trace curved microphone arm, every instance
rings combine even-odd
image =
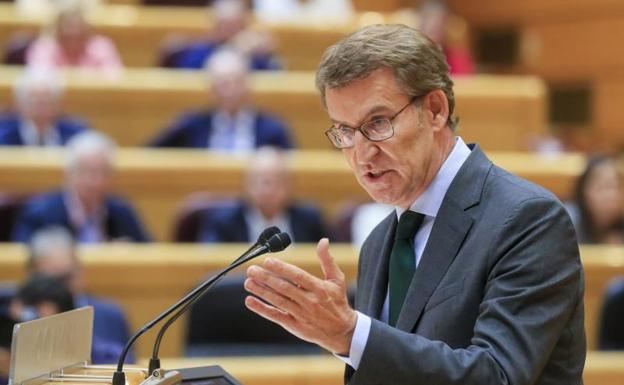
[[[245,253],[222,271],[218,274],[193,290],[176,303],[145,325],[131,337],[125,346],[119,358],[116,371],[114,372],[112,385],[125,385],[125,375],[123,371],[123,364],[130,348],[139,337],[149,330],[155,325],[183,306],[186,310],[188,301],[193,301],[199,298],[198,294],[203,293],[205,289],[211,286],[223,276],[233,269],[250,260],[260,255],[270,252],[276,252],[285,249],[290,243],[290,237],[285,233],[279,233],[273,235],[262,245],[258,247],[255,245],[250,248],[251,252]],[[176,314],[173,318],[177,318],[180,315]],[[171,324],[168,323],[167,327]]]
[[[258,256],[267,252],[267,250],[259,254],[255,254],[256,251],[261,249],[265,246],[260,245],[255,247],[250,248],[247,253],[235,261],[219,274],[210,279],[207,285],[202,285],[203,289],[197,292],[197,294],[185,304],[171,317],[170,317],[162,327],[157,335],[149,365],[149,373],[151,373],[155,370],[160,368],[159,351],[162,339],[168,329],[181,315],[210,289],[222,279],[228,272],[237,267]]]

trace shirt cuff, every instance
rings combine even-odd
[[[357,370],[359,366],[369,335],[371,326],[371,318],[359,312],[357,312],[357,319],[355,328],[350,347],[349,356],[345,356],[334,354],[334,355],[346,364],[350,366],[355,370]]]

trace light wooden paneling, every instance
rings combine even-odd
[[[244,173],[247,165],[245,158],[221,155],[199,150],[170,150],[122,149],[118,151],[115,190],[127,198],[135,205],[148,228],[157,240],[170,240],[171,229],[177,209],[185,197],[194,192],[203,191],[240,195],[242,191]],[[344,201],[353,200],[367,201],[368,197],[364,190],[359,186],[341,153],[334,151],[297,151],[292,154],[289,165],[293,173],[294,194],[296,198],[316,202],[331,216]],[[62,183],[63,150],[45,149],[0,148],[0,185],[3,192],[35,194],[59,187]],[[528,153],[504,152],[488,152],[494,162],[504,168],[545,187],[563,199],[569,198],[575,180],[585,167],[585,157],[579,154],[570,154],[552,157],[543,157]]]
[[[246,249],[246,245],[183,245],[161,244],[142,245],[128,244],[112,244],[99,246],[81,247],[79,253],[84,265],[88,290],[93,294],[114,299],[126,309],[133,328],[137,329],[179,298],[210,272],[223,267]],[[585,321],[589,349],[595,348],[599,313],[607,285],[613,278],[624,275],[624,247],[582,246],[581,253],[585,274]],[[20,245],[0,244],[0,281],[14,281],[23,278],[23,268],[27,251]],[[300,244],[292,247],[280,254],[280,258],[295,264],[316,275],[320,275],[320,269],[313,245]],[[355,279],[357,272],[357,251],[350,245],[333,244],[329,250],[350,281]],[[162,356],[178,356],[182,353],[184,320],[172,327],[163,345]],[[138,354],[143,357],[149,354],[155,333],[151,333],[139,340]]]
[[[74,71],[67,74],[67,89],[65,101],[65,112],[82,117],[99,130],[107,133],[123,146],[141,146],[149,141],[181,114],[189,110],[208,108],[212,101],[207,89],[210,81],[199,71],[176,71],[144,68],[128,70],[118,79],[112,80]],[[478,76],[457,78],[455,88],[457,111],[460,118],[461,134],[469,141],[479,142],[483,148],[490,150],[521,150],[526,149],[528,138],[546,133],[546,93],[544,84],[535,77]],[[330,145],[322,133],[330,124],[314,85],[314,73],[310,72],[255,73],[251,79],[252,97],[257,106],[285,119],[293,130],[295,141],[301,149],[329,149]],[[12,88],[15,80],[21,72],[20,68],[0,67],[0,105],[10,105],[12,101]]]

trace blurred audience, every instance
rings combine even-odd
[[[27,65],[31,67],[60,68],[76,68],[94,70],[107,77],[115,77],[122,71],[122,65],[120,56],[113,42],[109,38],[94,33],[86,19],[82,5],[79,1],[60,7],[51,31],[45,32],[30,45],[26,57]]]
[[[459,16],[452,13],[447,4],[447,0],[424,0],[418,9],[404,9],[396,12],[392,18],[393,23],[406,24],[415,28],[419,29],[442,48],[446,56],[450,69],[451,75],[466,75],[475,73],[476,67],[472,53],[471,45],[469,37],[469,30],[467,22]]]
[[[251,160],[244,187],[244,197],[234,203],[214,210],[203,221],[200,232],[200,242],[249,242],[256,239],[264,229],[270,226],[277,226],[283,231],[289,233],[295,242],[317,242],[320,238],[328,236],[327,228],[318,209],[310,205],[294,202],[292,195],[292,182],[290,173],[287,167],[288,160],[282,152],[274,148],[265,147],[258,150]]]
[[[65,168],[65,187],[61,190],[42,195],[33,199],[27,203],[18,218],[13,230],[13,241],[28,242],[37,230],[52,225],[58,225],[66,228],[72,233],[79,243],[96,243],[110,241],[128,241],[143,242],[148,241],[149,237],[129,203],[111,194],[114,170],[115,145],[110,139],[99,133],[87,132],[74,137],[67,145],[67,156]]]
[[[86,9],[91,9],[96,7],[101,3],[106,1],[104,0],[15,0],[14,2],[18,12],[28,16],[32,16],[36,17],[41,15],[46,16],[55,12],[60,8],[79,1],[82,7]]]
[[[602,306],[600,318],[598,337],[598,349],[603,350],[624,350],[624,328],[621,326],[624,325],[624,277],[618,277],[609,283]]]
[[[285,124],[276,118],[255,109],[250,102],[250,96],[248,63],[242,55],[232,50],[223,50],[211,57],[207,64],[207,71],[210,78],[210,90],[214,100],[214,109],[188,113],[175,122],[151,143],[155,147],[166,147],[206,148],[227,152],[248,152],[258,147],[267,145],[290,149],[292,145],[288,129]]]
[[[9,310],[10,316],[17,322],[23,322],[57,314],[74,309],[75,307],[71,292],[63,282],[57,278],[42,274],[32,274],[18,290],[10,305]],[[115,363],[123,348],[123,345],[113,344],[101,339],[95,334],[92,341],[91,361],[95,364]]]
[[[259,20],[268,23],[303,24],[315,23],[319,24],[338,23],[348,23],[354,14],[354,9],[351,0],[252,0],[255,17]]]
[[[276,70],[282,67],[281,63],[276,54],[276,40],[268,30],[257,28],[250,28],[249,23],[251,16],[247,2],[243,0],[216,0],[212,4],[213,27],[202,41],[183,44],[176,42],[167,44],[166,55],[162,65],[167,67],[193,69],[198,69],[203,67],[207,59],[225,46],[229,46],[249,57],[251,70]]]
[[[64,89],[62,78],[55,72],[48,70],[28,70],[16,82],[14,86],[14,99],[17,113],[7,113],[0,116],[0,145],[56,146],[65,145],[70,138],[76,134],[87,130],[86,124],[75,119],[64,116],[61,111],[61,105]]]
[[[94,306],[94,320],[93,331],[94,337],[109,344],[115,345],[121,350],[129,339],[129,329],[125,314],[119,306],[111,302],[86,294],[82,267],[76,253],[73,237],[64,227],[52,226],[41,229],[34,234],[29,245],[29,257],[27,269],[30,274],[44,274],[58,279],[66,285],[71,293],[75,307]]]
[[[601,244],[619,244],[624,243],[624,222],[622,202],[622,193],[620,185],[620,178],[615,160],[611,157],[601,156],[592,158],[588,162],[586,168],[577,181],[574,194],[574,201],[567,206],[576,228],[579,243]]]

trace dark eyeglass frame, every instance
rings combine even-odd
[[[373,142],[380,142],[391,138],[394,134],[394,128],[393,123],[394,119],[410,105],[420,98],[427,94],[422,94],[411,98],[408,103],[398,110],[395,114],[390,117],[378,118],[365,122],[358,128],[342,125],[339,128],[333,125],[324,132],[326,136],[335,148],[340,149],[346,149],[354,146],[353,139],[355,135],[356,131],[360,131],[364,137]],[[384,135],[378,136],[372,136],[367,127],[371,127],[375,123],[379,123],[383,122],[388,125],[389,129]],[[345,141],[341,138],[341,132],[344,133],[344,129],[352,131],[350,143],[344,143]],[[345,134],[343,134],[342,138],[345,138]]]

